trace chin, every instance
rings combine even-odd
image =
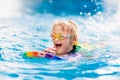
[[[58,55],[61,55],[65,53],[62,51],[56,51]]]

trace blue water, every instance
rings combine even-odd
[[[120,22],[119,24],[120,18],[120,1],[118,0],[110,0],[112,1],[106,0],[83,0],[85,1],[79,0],[75,0],[76,6],[75,3],[74,5],[72,0],[66,1],[68,0],[48,0],[50,1],[44,0],[37,0],[33,2],[33,0],[27,1],[11,0],[15,3],[13,4],[19,4],[20,5],[17,9],[13,10],[10,6],[8,6],[11,10],[11,12],[7,14],[3,13],[0,13],[1,14],[0,19],[0,79],[3,80],[52,80],[50,79],[57,80],[111,80],[120,80]],[[84,43],[86,43],[92,45],[97,45],[96,50],[95,48],[93,52],[95,55],[95,59],[89,60],[84,58],[80,60],[75,62],[63,61],[59,61],[51,60],[43,58],[25,58],[21,55],[24,53],[22,52],[35,50],[38,51],[42,50],[53,45],[50,36],[50,32],[51,26],[54,20],[56,20],[57,19],[62,19],[73,20],[77,23],[78,23],[80,37],[79,38],[79,42]],[[67,5],[67,9],[66,7],[64,11],[63,9],[62,11],[63,7],[59,7],[57,5],[61,6],[62,4],[63,6]],[[83,8],[79,8],[77,7],[84,5],[85,9],[82,7]],[[74,10],[73,14],[71,9],[74,7],[75,11]],[[69,6],[68,2],[73,5]],[[14,15],[10,15],[13,11]],[[92,7],[86,7],[86,5],[87,5]],[[55,9],[59,9],[60,8],[60,11]],[[4,7],[8,7],[6,6],[1,6]],[[17,3],[16,1],[20,1]],[[8,4],[12,4],[12,1],[11,3]],[[38,4],[43,4],[41,5]],[[98,9],[96,10],[93,9]]]
[[[98,11],[103,11],[104,6],[101,5],[103,5],[103,1],[101,0],[83,0],[85,1],[81,0],[73,0],[75,1],[71,0],[40,0],[36,1],[30,0],[29,1],[25,1],[24,3],[26,7],[31,7],[29,8],[33,11],[28,13],[34,14],[37,13],[45,14],[46,13],[51,13],[57,16],[63,16],[72,15],[76,15],[80,16],[81,14],[81,16],[92,15],[96,14]]]

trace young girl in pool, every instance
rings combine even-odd
[[[83,53],[87,53],[87,55],[91,56],[91,54],[86,50],[81,47],[78,43],[78,38],[77,27],[75,23],[71,21],[56,21],[53,25],[51,32],[51,36],[54,46],[50,48],[48,48],[40,52],[27,52],[24,54],[30,57],[44,57],[52,59],[62,60],[66,59],[64,60],[76,60],[80,59],[81,55],[83,55]]]

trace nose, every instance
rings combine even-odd
[[[55,38],[54,41],[59,41],[59,39],[57,38]]]
[[[55,42],[59,42],[60,40],[57,38],[56,37],[53,41]]]

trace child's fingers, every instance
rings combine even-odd
[[[56,49],[52,47],[46,49],[49,51],[49,50],[56,51]]]
[[[42,52],[39,52],[39,57],[45,57],[45,53],[46,54],[43,50]]]
[[[43,51],[46,52],[55,53],[56,51],[56,49],[52,47],[48,48]]]
[[[50,53],[54,53],[55,55],[56,51],[52,50],[49,50]]]

